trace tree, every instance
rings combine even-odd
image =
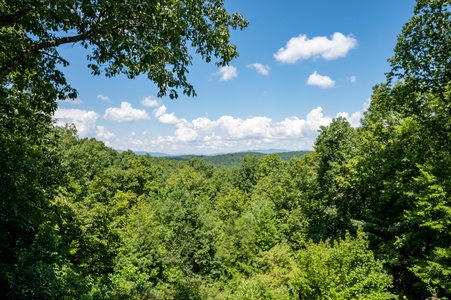
[[[448,51],[451,47],[451,1],[447,0],[418,0],[414,10],[415,15],[410,20],[403,28],[402,32],[398,37],[398,41],[395,47],[395,55],[389,60],[392,70],[387,74],[390,82],[396,78],[404,79],[414,91],[418,91],[422,92],[429,91],[437,93],[443,98],[444,88],[451,79],[451,58]]]
[[[96,151],[99,156],[94,159],[92,153],[86,156],[96,161],[95,168],[89,168],[88,162],[74,161],[68,162],[50,145],[59,141],[56,133],[51,139],[47,136],[52,133],[51,118],[57,107],[57,99],[76,98],[76,90],[70,86],[61,69],[69,63],[58,53],[58,46],[79,43],[88,51],[88,66],[94,75],[104,74],[109,77],[121,74],[131,78],[144,74],[159,87],[159,96],[168,95],[175,98],[179,89],[189,96],[195,95],[194,87],[187,81],[188,66],[193,62],[192,53],[196,53],[209,63],[214,58],[219,66],[227,65],[238,54],[234,45],[230,43],[230,29],[245,28],[248,22],[239,14],[229,14],[224,7],[224,0],[165,1],[161,0],[153,1],[127,0],[123,1],[101,0],[82,1],[78,0],[6,0],[0,2],[0,190],[3,195],[0,200],[0,292],[3,297],[30,298],[28,284],[21,287],[13,286],[15,276],[31,284],[41,278],[43,282],[56,282],[50,273],[59,269],[40,265],[44,258],[56,264],[63,261],[61,252],[55,259],[44,256],[35,265],[38,272],[28,271],[27,264],[35,253],[56,253],[53,245],[46,245],[37,238],[49,238],[41,228],[60,228],[73,226],[71,220],[62,220],[56,212],[62,204],[54,199],[65,179],[76,183],[68,187],[68,196],[59,197],[68,201],[83,200],[75,206],[98,204],[91,212],[91,219],[105,218],[102,229],[108,230],[108,206],[99,197],[112,191],[105,187],[97,195],[87,189],[89,181],[114,159],[109,154],[115,150]],[[152,186],[143,185],[146,175],[131,169],[125,176],[130,189],[135,191],[152,190]],[[106,150],[95,142],[86,140],[84,144],[86,149]],[[62,295],[57,293],[46,294],[47,285],[42,283],[42,298],[57,298]],[[96,238],[103,234],[93,230],[92,237]],[[122,194],[128,199],[132,191]],[[85,156],[79,153],[80,161]]]
[[[447,221],[451,205],[448,196],[451,190],[449,169],[451,165],[450,157],[451,137],[450,133],[451,103],[451,56],[449,50],[451,43],[451,1],[417,0],[412,19],[404,26],[395,48],[395,55],[389,60],[392,68],[387,74],[388,83],[375,86],[371,104],[363,122],[362,136],[364,157],[361,162],[360,186],[365,188],[364,197],[367,207],[366,229],[372,232],[372,242],[377,254],[385,259],[395,278],[395,288],[414,297],[421,297],[431,295],[449,296],[450,288],[448,284],[450,264],[448,225]]]
[[[61,64],[65,67],[68,63],[58,52],[57,47],[64,44],[79,43],[90,50],[88,66],[96,76],[103,72],[107,77],[125,73],[130,79],[144,73],[159,86],[160,91],[159,96],[167,94],[172,98],[177,96],[176,89],[181,88],[185,94],[195,95],[194,87],[187,82],[187,68],[192,62],[191,49],[202,56],[205,61],[210,62],[213,56],[218,58],[217,66],[224,66],[238,54],[234,45],[230,44],[230,35],[229,28],[245,28],[248,22],[238,13],[229,14],[224,7],[224,0],[190,1],[142,1],[138,0],[122,1],[77,1],[7,0],[0,3],[0,82],[17,84],[29,74],[39,74],[41,81],[53,85],[56,89],[58,97],[63,99],[67,96],[74,97],[76,93],[66,82],[63,74],[56,67]],[[44,91],[39,85],[39,81],[34,80],[30,89],[39,94]]]
[[[354,172],[353,159],[358,153],[357,132],[349,123],[345,118],[339,117],[333,120],[329,126],[322,126],[321,131],[315,142],[315,152],[317,153],[318,165],[317,169],[318,193],[319,200],[316,209],[316,213],[314,213],[318,218],[312,228],[320,238],[335,236],[339,235],[350,229],[351,218],[357,214],[359,202],[353,188],[352,175]]]
[[[257,181],[257,168],[258,160],[256,156],[252,155],[253,156],[246,156],[244,157],[241,165],[237,168],[233,170],[233,174],[232,178],[233,184],[239,188],[244,192],[251,193]]]
[[[439,94],[411,92],[405,83],[400,82],[393,87],[383,84],[375,87],[371,105],[365,115],[360,132],[361,150],[358,166],[357,182],[365,210],[363,218],[366,230],[371,233],[371,243],[376,255],[383,260],[394,276],[394,286],[397,291],[414,298],[420,298],[432,295],[449,296],[448,273],[450,268],[449,255],[445,249],[449,248],[449,223],[450,203],[448,195],[451,191],[451,179],[449,171],[451,167],[450,150],[450,118],[443,100]],[[443,95],[446,102],[451,99],[450,86],[445,86]],[[397,99],[406,101],[402,104],[397,104]],[[415,108],[415,104],[421,101],[422,105]]]
[[[297,285],[300,299],[395,299],[394,295],[389,292],[391,284],[391,276],[385,273],[382,263],[374,258],[372,251],[368,250],[368,242],[362,230],[358,230],[355,238],[346,233],[345,238],[334,242],[332,245],[328,241],[315,244],[311,241],[306,244],[305,250],[299,251],[298,265],[300,270],[297,281]]]

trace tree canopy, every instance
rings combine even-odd
[[[175,96],[178,87],[188,94],[194,93],[185,76],[191,60],[191,51],[197,51],[207,61],[217,56],[219,66],[236,56],[235,47],[229,43],[229,28],[243,28],[247,23],[240,15],[230,15],[224,10],[223,1],[59,1],[7,1],[0,2],[0,195],[0,297],[11,299],[395,299],[451,298],[451,97],[449,35],[451,20],[449,1],[418,0],[414,15],[399,37],[386,81],[374,86],[370,105],[357,129],[341,117],[322,127],[312,152],[285,160],[277,154],[244,157],[238,167],[218,167],[196,157],[178,161],[136,154],[131,151],[119,152],[94,139],[79,139],[74,126],[58,127],[51,124],[50,114],[56,107],[56,99],[76,96],[59,67],[67,62],[58,53],[58,44],[78,42],[91,51],[88,60],[93,73],[113,76],[122,73],[132,77],[145,73],[159,85],[161,93]]]
[[[238,13],[229,14],[224,7],[224,0],[190,1],[142,1],[138,0],[116,1],[103,0],[83,1],[72,0],[56,1],[33,0],[29,1],[5,0],[0,5],[0,81],[4,87],[17,86],[19,90],[30,90],[40,95],[44,90],[36,83],[41,81],[54,86],[57,98],[74,97],[75,92],[67,83],[58,66],[69,64],[58,52],[58,46],[70,43],[80,43],[91,52],[87,57],[89,67],[95,75],[102,73],[108,76],[124,74],[131,78],[144,74],[158,85],[160,96],[167,94],[172,98],[177,96],[177,89],[182,89],[184,94],[195,95],[194,88],[187,80],[188,67],[192,62],[192,52],[198,53],[207,63],[217,57],[217,66],[223,66],[238,55],[235,45],[230,43],[230,29],[243,28],[247,26],[247,21]],[[34,77],[34,86],[23,86],[24,76],[39,75],[39,81]]]
[[[401,32],[398,36],[398,40],[394,49],[395,55],[389,59],[392,68],[388,75],[389,81],[396,79],[402,79],[406,81],[414,91],[422,91],[420,92],[432,91],[438,93],[442,97],[446,86],[451,79],[451,58],[448,51],[451,47],[451,1],[445,0],[418,0],[414,9],[414,15],[409,22],[405,24]]]

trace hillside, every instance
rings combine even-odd
[[[216,167],[227,168],[235,168],[240,166],[243,161],[244,157],[249,156],[254,156],[259,159],[269,154],[266,153],[257,152],[236,152],[238,153],[233,153],[213,155],[187,155],[171,156],[165,157],[172,160],[181,161],[186,161],[196,157],[201,159],[208,163],[215,165]],[[311,151],[291,151],[287,152],[276,152],[281,158],[282,160],[287,161],[294,157],[300,157],[310,152]]]

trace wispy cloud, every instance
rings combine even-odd
[[[217,72],[212,75],[219,76],[220,76],[219,80],[222,81],[227,81],[234,78],[238,76],[238,72],[236,67],[232,66],[223,66],[225,67],[221,67],[218,72]]]
[[[352,36],[346,36],[341,33],[337,32],[332,35],[331,39],[324,36],[315,37],[309,40],[306,35],[301,35],[291,38],[287,43],[285,47],[279,49],[277,53],[273,54],[276,60],[285,63],[293,64],[301,60],[305,60],[311,58],[322,58],[326,60],[331,60],[346,56],[349,51],[357,46],[357,40]]]
[[[98,97],[97,98],[103,101],[104,102],[110,103],[112,101],[109,99],[110,98],[101,94],[100,94],[96,96]]]
[[[355,83],[357,80],[357,79],[355,75],[351,75],[353,76],[347,77],[347,81],[348,79],[351,83]]]
[[[335,81],[330,78],[331,77],[321,75],[317,73],[317,71],[314,72],[314,73],[310,75],[307,81],[308,86],[309,85],[316,86],[323,88],[331,88],[335,86]]]
[[[122,102],[120,108],[115,108],[111,107],[106,109],[105,113],[103,117],[106,119],[111,120],[117,122],[130,122],[140,120],[146,120],[150,118],[145,110],[136,109],[132,107],[130,103],[126,102]]]
[[[255,63],[253,64],[249,64],[248,67],[253,69],[257,70],[257,72],[261,75],[268,75],[269,73],[270,67],[266,65],[264,65],[260,63]]]

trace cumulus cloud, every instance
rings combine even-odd
[[[153,112],[154,113],[152,113],[155,118],[159,118],[161,116],[166,113],[167,109],[168,108],[164,105],[159,106],[161,107],[156,108]]]
[[[113,137],[114,137],[114,135],[113,133],[106,130],[104,126],[96,126],[96,137],[104,141],[109,140]]]
[[[162,103],[162,101],[151,96],[150,96],[142,99],[140,103],[144,106],[147,107],[157,107],[161,105]]]
[[[122,102],[120,108],[115,108],[111,107],[106,109],[105,113],[103,117],[106,119],[111,120],[117,122],[130,122],[140,120],[146,120],[150,118],[145,110],[136,109],[132,108],[131,104],[127,102]]]
[[[96,112],[77,109],[59,109],[54,113],[54,118],[57,126],[62,126],[74,124],[76,128],[78,136],[83,137],[95,137],[99,139],[104,141],[107,146],[111,146],[109,140],[115,135],[107,130],[106,130],[104,126],[96,125],[96,120],[98,119],[98,115]]]
[[[91,136],[95,133],[97,128],[96,126],[96,122],[98,115],[96,112],[77,109],[59,109],[55,112],[54,117],[56,121],[56,125],[61,126],[68,124],[73,124],[76,126],[78,134],[83,137]]]
[[[177,124],[181,122],[181,120],[177,118],[174,114],[175,113],[171,113],[169,114],[165,114],[161,115],[158,119],[161,123],[166,124]]]
[[[283,63],[293,64],[301,60],[305,60],[311,58],[322,58],[327,60],[331,60],[346,56],[349,51],[357,46],[357,41],[352,35],[346,36],[341,33],[337,32],[332,35],[331,39],[324,36],[315,37],[309,40],[306,35],[303,34],[292,38],[288,41],[285,47],[279,49],[277,53],[274,54],[275,59]]]
[[[263,138],[271,136],[271,119],[266,117],[254,117],[248,118],[243,120],[238,118],[234,118],[230,116],[222,116],[217,122],[218,126],[223,129],[223,133],[225,138],[233,139],[252,138]]]
[[[110,98],[101,94],[100,94],[96,96],[98,97],[97,98],[105,102],[109,103],[112,101],[109,99]]]
[[[252,64],[249,64],[248,67],[253,69],[257,70],[257,72],[261,75],[268,75],[270,67],[266,65],[264,65],[260,63],[256,63]]]
[[[167,109],[168,108],[164,105],[159,106],[161,107],[156,108],[153,112],[153,116],[161,122],[161,123],[166,124],[177,124],[183,121],[183,120],[177,118],[174,113],[166,113]]]
[[[304,149],[312,149],[314,141],[321,126],[329,125],[334,117],[324,115],[322,107],[313,108],[303,119],[297,116],[288,117],[277,123],[270,118],[262,116],[249,117],[244,119],[226,115],[214,120],[204,117],[197,118],[190,121],[178,118],[173,113],[167,114],[167,109],[164,105],[154,110],[154,116],[161,121],[168,115],[178,121],[171,123],[175,128],[172,134],[147,140],[146,135],[144,145],[157,151],[178,151],[178,153],[194,153],[198,152],[209,153],[270,148],[279,148],[295,150]],[[357,125],[360,118],[360,113],[349,114],[345,113],[339,113],[335,117],[342,116],[348,119],[353,126]]]
[[[316,86],[323,88],[330,88],[334,87],[335,83],[335,81],[330,78],[331,77],[321,75],[317,73],[317,71],[314,72],[314,73],[310,75],[307,81],[308,86],[309,85]]]
[[[221,67],[219,71],[213,74],[213,75],[220,76],[220,81],[227,81],[234,78],[238,76],[238,72],[236,67],[232,66],[223,66],[225,67]]]
[[[132,149],[136,151],[142,151],[174,153],[199,153],[203,154],[277,148],[291,150],[312,149],[320,127],[330,124],[333,118],[340,116],[345,117],[353,127],[359,126],[361,112],[349,113],[341,112],[334,116],[324,115],[322,107],[317,107],[308,112],[304,117],[294,116],[287,117],[279,121],[275,121],[268,117],[262,116],[255,116],[244,118],[239,118],[227,115],[222,116],[216,119],[210,119],[206,117],[200,117],[190,120],[177,117],[173,112],[169,113],[165,105],[161,104],[152,111],[153,118],[165,125],[165,135],[139,131],[131,131],[126,134],[111,133],[104,127],[95,124],[99,116],[93,111],[59,109],[55,114],[59,125],[75,123],[80,136],[90,136],[95,137],[103,141],[108,145],[117,149]],[[121,106],[123,111],[134,110],[126,104]]]

